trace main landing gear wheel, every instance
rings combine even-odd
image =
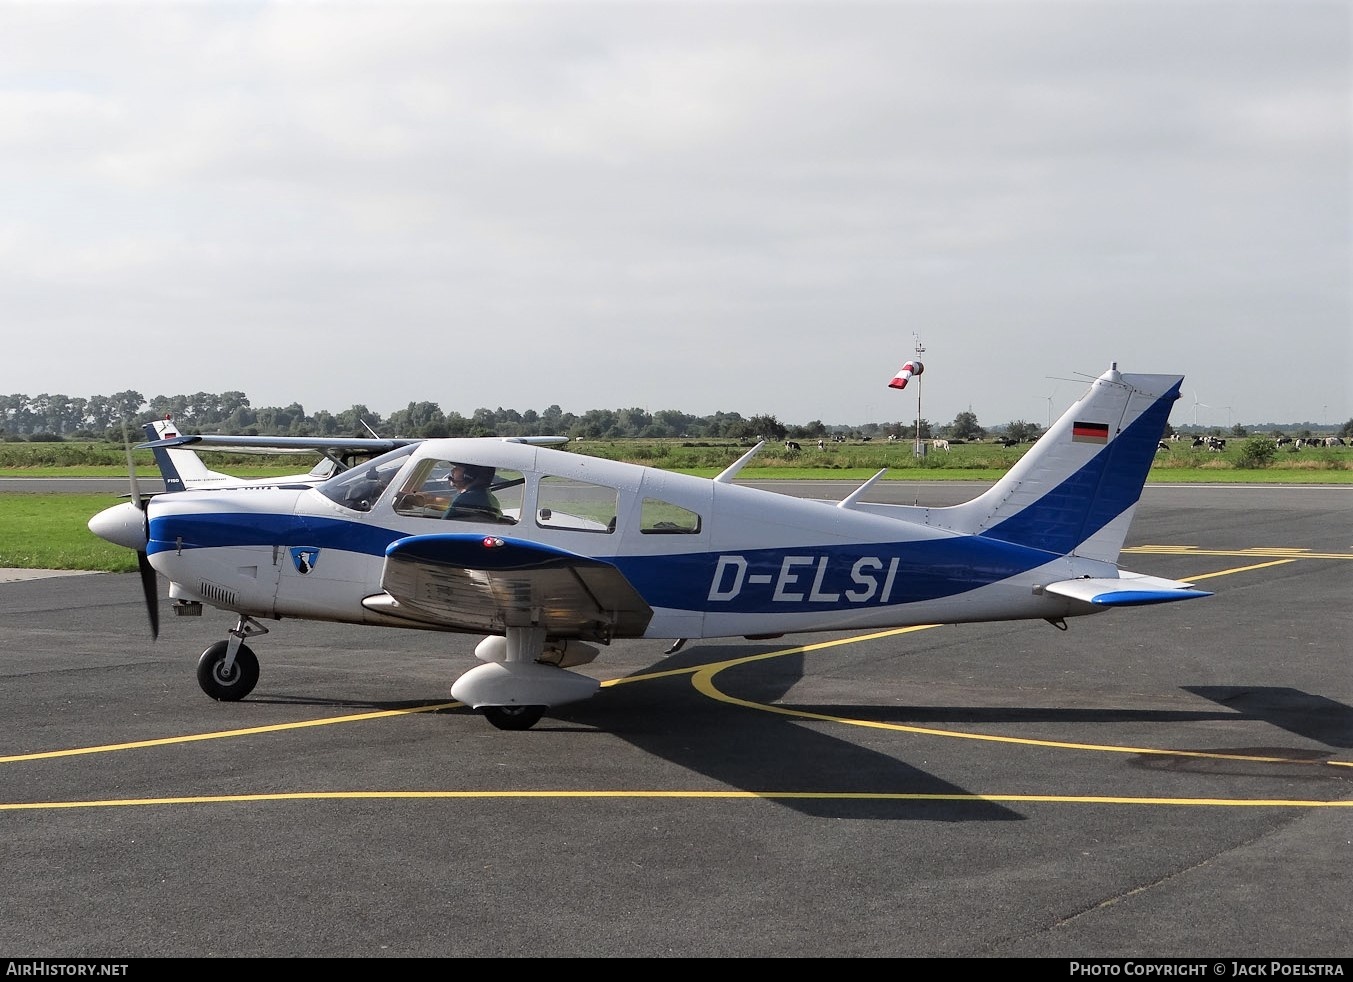
[[[501,706],[482,706],[483,714],[493,726],[503,730],[527,730],[536,724],[543,716],[547,707],[538,705],[505,705]]]
[[[200,686],[206,694],[219,701],[239,701],[252,691],[259,679],[259,665],[256,655],[247,645],[240,644],[229,672],[223,670],[228,646],[228,641],[219,641],[204,651],[198,662],[197,677]]]

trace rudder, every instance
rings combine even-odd
[[[1183,375],[1120,374],[1115,366],[1095,380],[1085,394],[1068,409],[992,489],[969,502],[939,511],[930,524],[1060,554],[1116,562],[1174,401],[1178,399]]]

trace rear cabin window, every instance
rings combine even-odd
[[[659,499],[645,497],[641,504],[640,530],[642,534],[697,534],[701,527],[701,519],[698,514],[682,507]]]
[[[611,533],[615,531],[619,496],[617,489],[579,480],[554,476],[543,476],[538,485],[536,521],[541,528],[559,528],[600,533]]]

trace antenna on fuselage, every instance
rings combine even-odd
[[[717,483],[731,483],[733,478],[742,467],[754,457],[764,445],[765,441],[761,441],[745,454],[712,480]]]
[[[887,467],[879,471],[853,492],[836,504],[837,508],[850,508],[860,497],[865,492],[887,472]]]

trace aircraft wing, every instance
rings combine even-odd
[[[1191,583],[1134,573],[1124,572],[1119,578],[1082,578],[1060,581],[1044,585],[1044,592],[1085,602],[1098,607],[1115,606],[1141,606],[1211,596],[1209,592],[1194,589]]]
[[[136,449],[147,449],[181,447],[228,452],[246,452],[273,453],[330,451],[341,454],[355,454],[375,456],[409,444],[423,442],[418,439],[394,438],[335,438],[199,434],[176,436],[139,444]]]
[[[421,438],[341,438],[197,434],[193,435],[180,435],[138,444],[136,449],[147,449],[191,446],[195,449],[240,452],[280,453],[314,451],[342,455],[376,456],[403,446],[424,442]],[[528,436],[524,437],[490,437],[484,438],[538,445],[558,445],[570,442],[566,436]]]
[[[387,548],[381,586],[387,594],[366,598],[364,606],[385,614],[461,630],[501,633],[509,626],[539,626],[550,636],[605,642],[615,637],[642,637],[653,611],[622,573],[612,563],[521,539],[471,533],[413,535],[396,541]]]

